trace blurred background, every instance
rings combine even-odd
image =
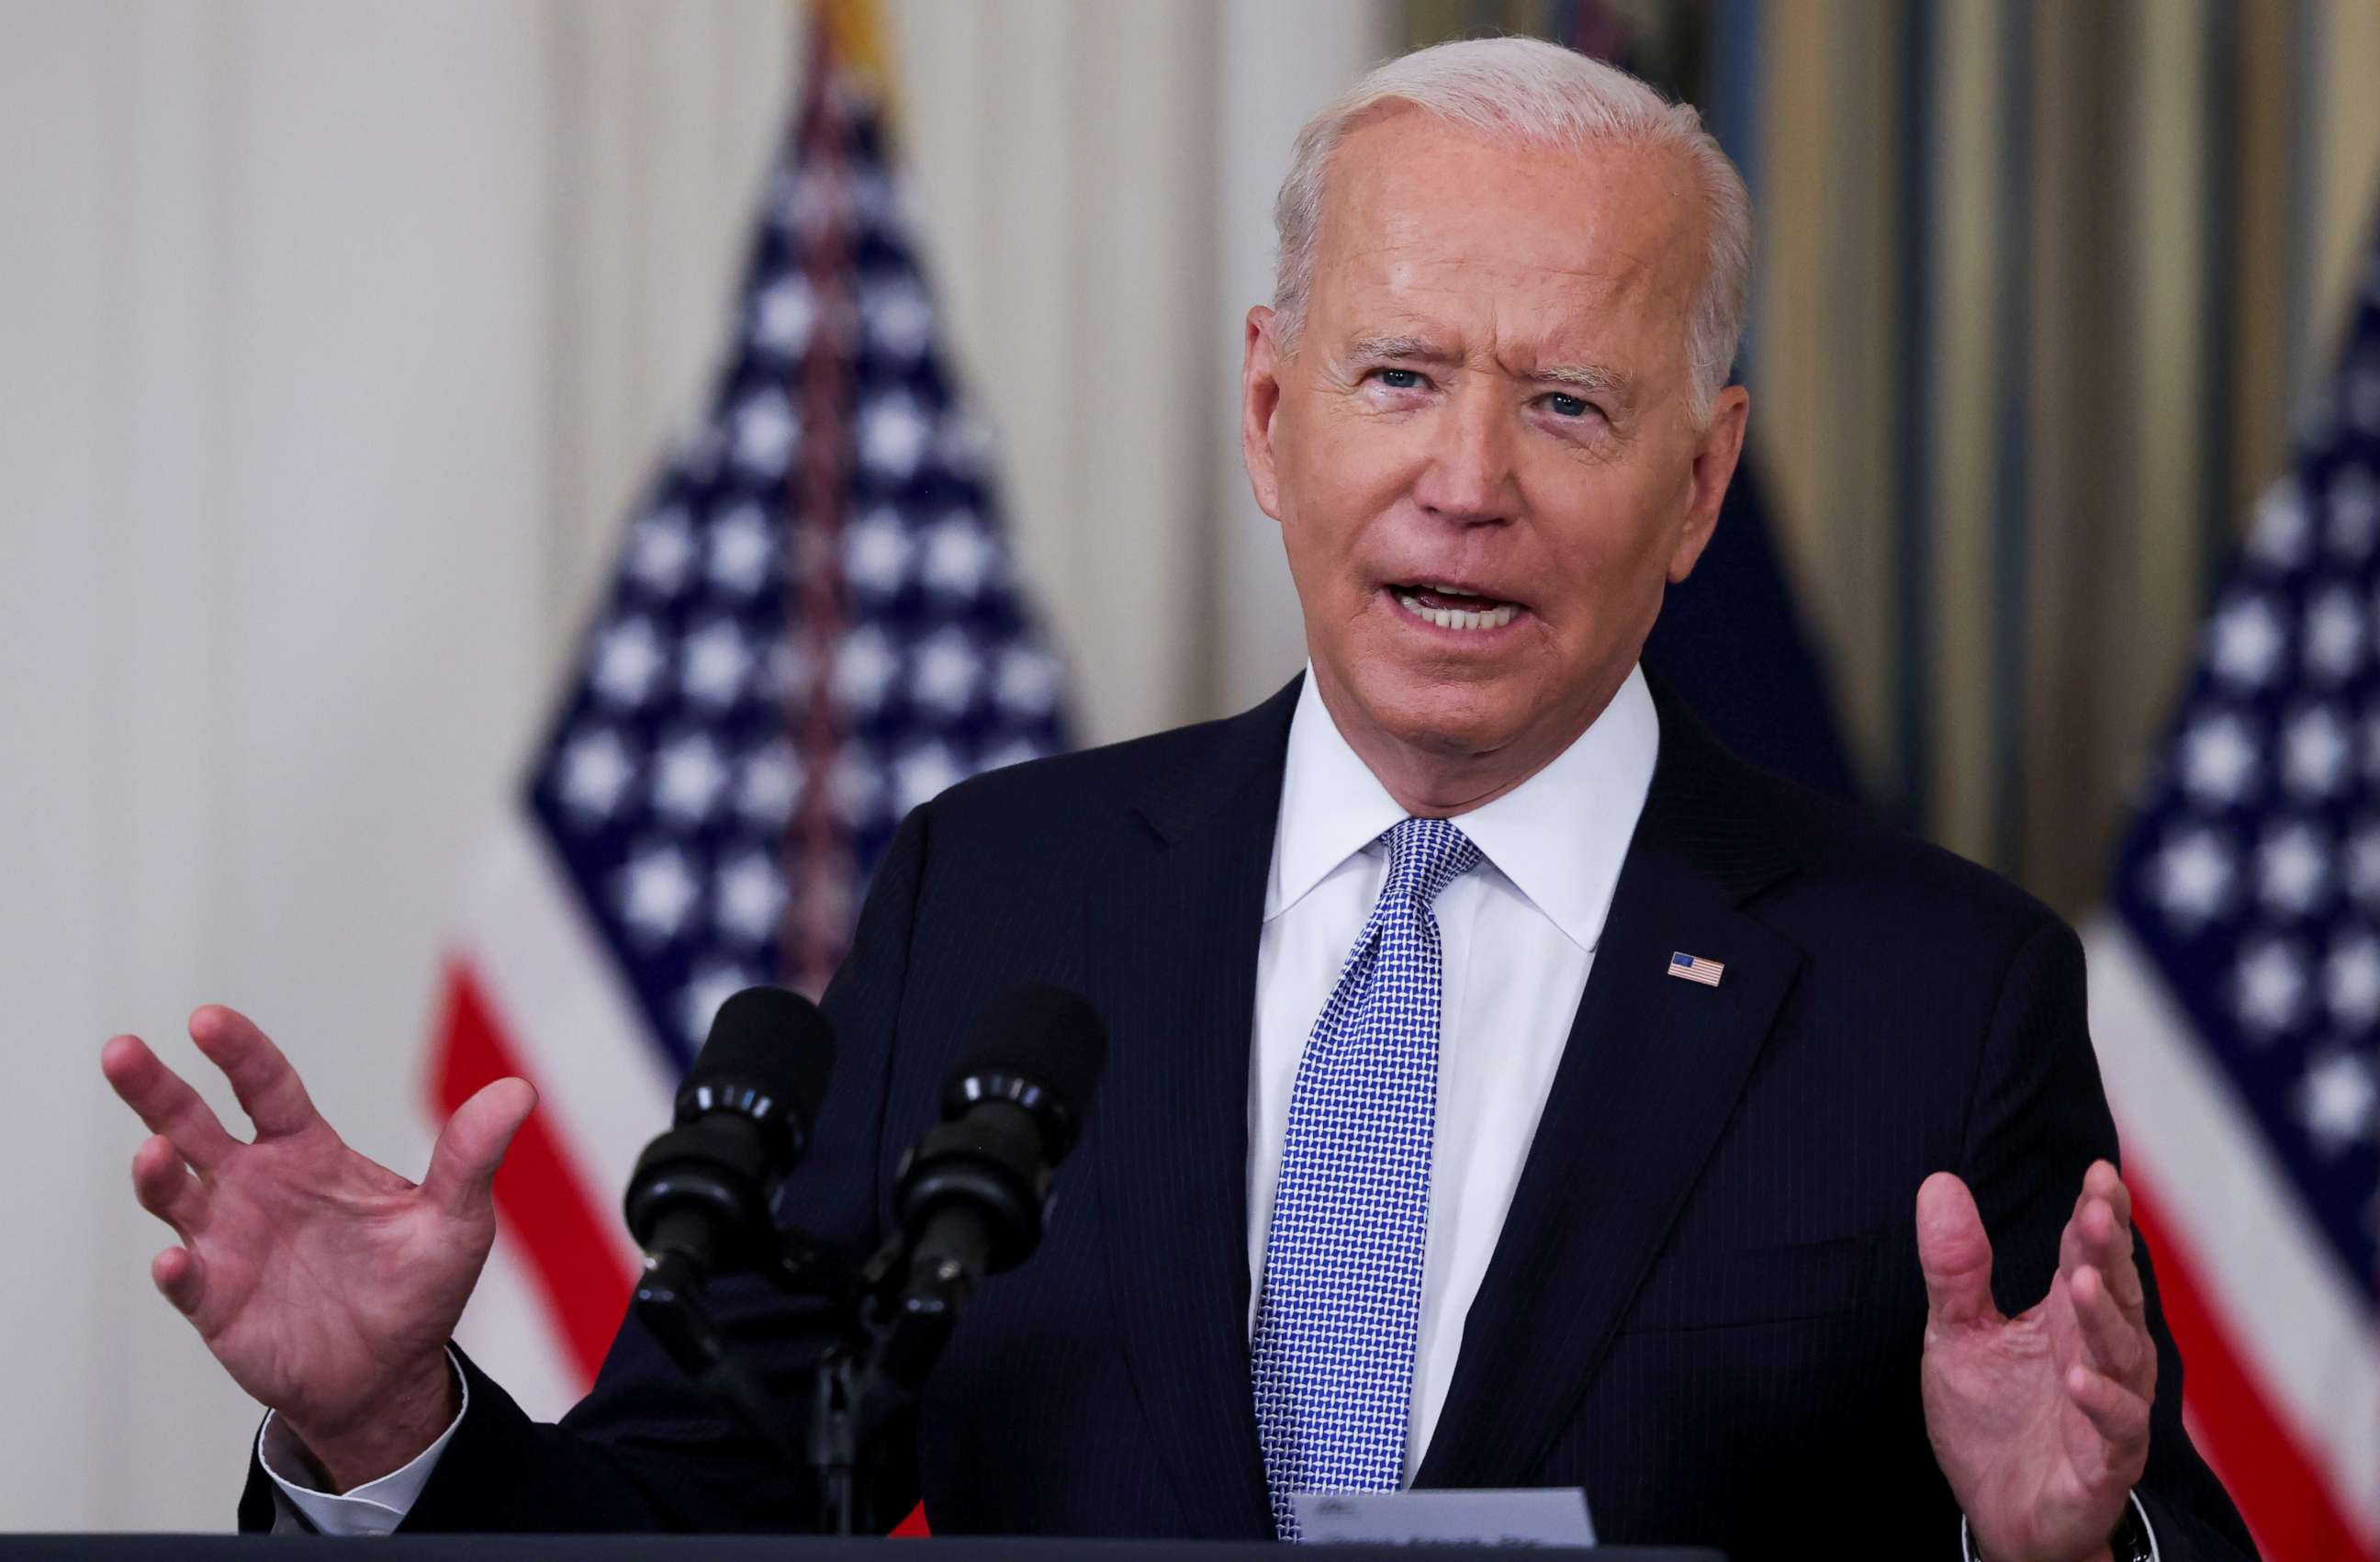
[[[0,0],[0,949],[14,1063],[0,1102],[0,1183],[22,1191],[0,1329],[17,1413],[0,1426],[0,1527],[227,1528],[254,1413],[146,1282],[164,1232],[132,1204],[126,1165],[142,1132],[99,1080],[98,1043],[127,1029],[194,1065],[180,1021],[202,999],[243,1006],[295,1054],[325,1113],[370,1153],[419,1171],[453,996],[440,977],[475,873],[589,663],[631,522],[687,482],[709,420],[748,371],[755,277],[810,46],[806,11],[783,0]],[[1270,294],[1270,201],[1298,125],[1369,65],[1405,47],[1492,30],[1533,32],[1617,59],[1698,104],[1751,183],[1761,253],[1742,369],[1755,408],[1733,561],[1679,617],[1706,625],[1698,677],[1729,680],[1728,625],[1759,622],[1810,681],[1744,743],[2010,874],[2078,920],[2098,907],[2258,495],[2321,455],[2370,358],[2339,360],[2356,308],[2380,309],[2380,8],[2368,0],[894,0],[871,56],[939,365],[992,437],[978,480],[1005,524],[1008,580],[1060,660],[1073,741],[1105,741],[1243,708],[1297,671],[1302,636],[1273,529],[1248,499],[1235,433],[1241,317]],[[2380,1519],[2380,1387],[2338,1401],[2341,1528],[2287,1555],[2366,1555]],[[2341,1043],[2364,1069],[2348,1186],[2368,1176],[2374,1129],[2369,1019]]]

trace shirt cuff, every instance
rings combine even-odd
[[[395,1531],[414,1504],[468,1409],[468,1382],[449,1347],[446,1357],[458,1386],[460,1406],[456,1416],[434,1442],[402,1468],[341,1494],[327,1493],[295,1483],[276,1469],[272,1450],[280,1444],[285,1463],[295,1467],[299,1447],[293,1434],[277,1428],[277,1412],[269,1412],[258,1434],[257,1454],[261,1466],[281,1493],[321,1533],[337,1536],[385,1535]]]
[[[2146,1510],[2136,1493],[2129,1494],[2129,1500],[2148,1544],[2150,1562],[2161,1562],[2161,1555],[2154,1528]],[[1973,1547],[1966,1518],[1961,1514],[1961,1552],[1963,1562],[1980,1562]]]

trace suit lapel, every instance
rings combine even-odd
[[[1620,880],[1585,990],[1493,1257],[1468,1313],[1458,1367],[1415,1484],[1457,1487],[1525,1483],[1583,1397],[1617,1327],[1732,1111],[1802,958],[1793,946],[1737,909],[1740,902],[1791,866],[1743,773],[1658,686],[1663,736],[1655,781]],[[1724,965],[1716,988],[1668,976],[1670,956],[1679,950]]]
[[[1135,1383],[1196,1530],[1214,1538],[1269,1537],[1272,1532],[1252,1399],[1246,1339],[1247,1108],[1257,958],[1289,727],[1297,683],[1262,707],[1218,726],[1212,750],[1143,798],[1144,849],[1120,862],[1088,909],[1093,995],[1111,1023],[1111,1049],[1099,1104],[1103,1234],[1117,1317]]]

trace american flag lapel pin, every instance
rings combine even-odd
[[[1673,952],[1668,969],[1669,975],[1715,987],[1719,983],[1724,969],[1721,962],[1697,957],[1682,952]]]

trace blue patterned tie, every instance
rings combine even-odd
[[[1257,1412],[1276,1530],[1281,1540],[1300,1539],[1290,1499],[1296,1491],[1392,1491],[1401,1485],[1427,1235],[1440,1017],[1441,956],[1432,905],[1444,886],[1482,860],[1478,848],[1446,820],[1408,818],[1382,835],[1390,857],[1387,881],[1306,1045],[1293,1087],[1251,1349]]]

